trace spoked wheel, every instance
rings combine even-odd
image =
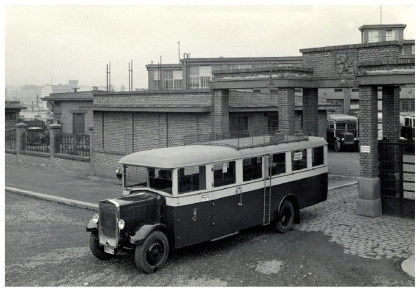
[[[169,252],[169,245],[168,240],[165,234],[159,231],[153,231],[144,241],[142,244],[136,246],[135,253],[135,262],[137,267],[143,272],[147,274],[155,272],[161,269],[165,263],[167,259]]]
[[[341,145],[339,141],[335,141],[334,148],[336,152],[339,152],[341,149]]]
[[[110,259],[115,256],[104,252],[104,247],[99,244],[99,241],[98,234],[92,232],[90,238],[90,249],[93,255],[97,258],[101,260],[106,260]]]
[[[294,207],[292,203],[288,200],[285,200],[282,204],[280,208],[278,214],[278,218],[276,222],[275,220],[274,227],[278,232],[284,233],[290,230],[293,224],[295,215],[294,212]]]

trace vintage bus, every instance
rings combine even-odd
[[[336,152],[342,151],[344,149],[348,149],[359,150],[359,142],[358,123],[358,119],[357,117],[344,114],[330,114],[327,121],[328,125],[327,130],[327,140],[329,145],[334,148]]]
[[[401,112],[400,114],[400,118],[401,132],[400,139],[407,140],[415,140],[415,113],[413,112]]]
[[[166,261],[169,251],[206,241],[214,241],[237,233],[241,230],[254,226],[272,224],[275,230],[286,233],[301,218],[298,210],[327,200],[328,179],[327,144],[323,138],[317,137],[288,136],[277,139],[272,136],[269,143],[263,142],[257,145],[253,136],[252,145],[234,146],[227,141],[218,143],[196,144],[167,148],[162,148],[132,153],[120,159],[123,195],[118,198],[99,201],[99,213],[94,215],[85,229],[91,233],[90,248],[93,255],[102,260],[112,258],[119,251],[128,251],[133,253],[136,266],[145,273],[152,273],[162,268]]]

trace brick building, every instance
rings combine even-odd
[[[5,101],[5,128],[8,129],[14,129],[16,124],[17,123],[18,123],[19,116],[22,109],[26,109],[26,107],[21,105],[20,101]]]

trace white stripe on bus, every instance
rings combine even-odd
[[[174,207],[188,205],[203,202],[211,201],[231,196],[237,195],[236,191],[238,187],[242,187],[242,193],[248,192],[264,188],[264,179],[259,179],[248,183],[238,184],[234,184],[210,190],[205,190],[188,194],[182,194],[176,197],[171,197],[165,196],[166,201],[166,205]],[[328,167],[319,167],[321,168],[312,169],[304,171],[296,172],[279,176],[273,177],[271,181],[271,186],[275,186],[294,181],[319,175],[328,172]],[[266,180],[266,186],[269,186],[268,180]]]

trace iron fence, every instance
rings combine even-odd
[[[90,157],[90,136],[83,134],[70,134],[60,133],[55,136],[55,147],[54,152],[56,153],[84,157]]]
[[[41,133],[33,132],[23,132],[22,135],[21,150],[25,151],[43,153],[50,153],[50,143],[49,136],[46,136]]]
[[[392,142],[384,141],[379,141],[379,171],[381,190],[382,209],[384,213],[394,213],[402,217],[411,214],[414,210],[415,182],[415,141],[409,141]]]
[[[5,135],[5,149],[10,149],[15,150],[16,148],[16,129],[14,128],[12,129],[6,130]]]

